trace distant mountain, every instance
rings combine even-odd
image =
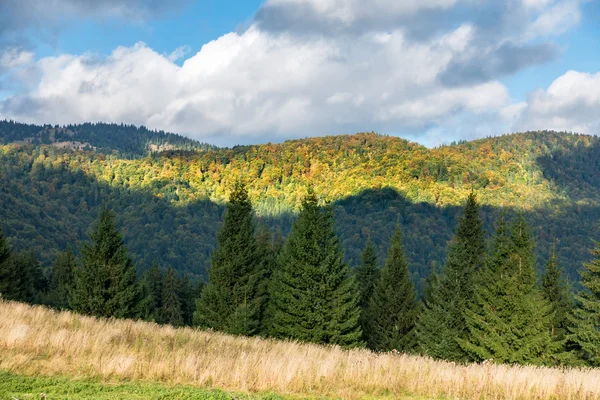
[[[120,153],[124,156],[143,156],[150,152],[169,150],[201,150],[216,149],[217,147],[190,139],[176,134],[159,131],[152,131],[145,128],[122,124],[88,123],[76,125],[60,126],[46,125],[42,126],[25,124],[5,120],[0,122],[0,143],[4,144],[13,143],[27,143],[35,145],[45,144],[60,148],[79,150],[94,150],[100,153],[111,153],[115,151]]]
[[[553,132],[531,132],[484,139],[431,149],[398,138],[368,133],[288,141],[284,143],[216,149],[189,141],[190,150],[181,142],[155,142],[151,132],[133,127],[123,128],[138,133],[137,146],[111,148],[109,139],[103,142],[101,126],[118,133],[118,125],[91,125],[78,136],[91,146],[84,150],[59,148],[55,145],[18,142],[0,146],[0,221],[15,247],[33,249],[48,265],[60,249],[83,240],[101,204],[106,202],[117,211],[126,241],[142,271],[155,261],[198,276],[205,276],[229,190],[238,178],[246,181],[260,221],[285,236],[308,186],[312,186],[323,201],[333,205],[348,261],[356,265],[367,238],[371,237],[383,260],[396,220],[401,219],[413,278],[420,288],[432,268],[443,266],[446,245],[455,228],[462,204],[471,190],[475,190],[483,206],[485,226],[489,233],[500,211],[510,215],[523,210],[534,226],[537,236],[539,265],[543,265],[552,244],[556,243],[560,260],[574,282],[581,262],[588,259],[593,237],[600,240],[600,141],[597,137]],[[176,150],[148,153],[148,144],[182,143]],[[12,123],[0,124],[0,136],[6,142],[15,136],[6,127]],[[107,133],[106,138],[114,138],[115,133]]]

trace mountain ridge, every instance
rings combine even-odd
[[[590,237],[600,237],[600,225],[595,222],[600,215],[600,141],[596,136],[551,132],[527,132],[465,142],[430,149],[404,139],[370,133],[297,139],[279,143],[225,148],[177,149],[141,154],[64,149],[42,144],[7,144],[0,146],[0,220],[16,248],[32,248],[48,266],[59,250],[86,239],[87,229],[103,202],[116,209],[128,244],[141,272],[154,262],[205,278],[225,202],[234,181],[245,180],[260,222],[286,235],[300,201],[310,185],[324,202],[332,204],[348,262],[356,265],[367,237],[372,237],[381,260],[387,248],[393,221],[400,217],[405,227],[408,256],[414,280],[422,283],[432,268],[440,268],[463,201],[471,190],[475,190],[481,202],[488,233],[498,213],[525,211],[537,230],[539,266],[543,263],[552,244],[559,242],[559,258],[568,270],[571,279],[576,281],[578,265],[589,258]],[[9,137],[3,131],[0,123],[0,138]]]

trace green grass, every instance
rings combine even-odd
[[[30,399],[43,399],[42,393],[46,395],[46,400],[73,399],[92,399],[97,400],[112,399],[196,399],[219,400],[284,400],[288,398],[272,394],[242,394],[230,393],[219,390],[206,389],[187,386],[170,386],[152,383],[141,382],[129,383],[109,383],[98,380],[84,379],[72,379],[61,377],[31,377],[4,372],[0,372],[0,399],[17,399],[21,400]]]

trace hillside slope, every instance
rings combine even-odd
[[[600,370],[527,367],[488,364],[462,365],[395,353],[376,354],[363,349],[347,351],[332,347],[231,336],[186,328],[180,329],[148,323],[125,320],[103,320],[16,303],[0,301],[0,370],[24,375],[85,377],[113,382],[150,382],[200,386],[247,392],[275,392],[283,395],[328,396],[347,399],[370,398],[403,398],[407,394],[425,398],[498,399],[600,399]]]
[[[484,219],[488,233],[500,211],[512,214],[523,209],[536,229],[540,266],[547,255],[552,244],[557,243],[560,259],[574,282],[581,262],[589,258],[590,238],[600,238],[600,141],[597,137],[553,132],[530,132],[480,140],[432,149],[397,138],[368,133],[288,141],[284,143],[195,151],[165,151],[131,159],[118,154],[105,154],[94,151],[61,149],[48,145],[12,144],[0,146],[0,221],[15,247],[32,249],[49,265],[59,250],[85,239],[87,230],[101,204],[106,202],[117,211],[126,240],[141,271],[155,261],[198,276],[205,276],[225,200],[233,183],[239,179],[246,181],[260,221],[285,235],[307,187],[312,186],[324,202],[332,202],[348,260],[355,265],[368,236],[375,242],[380,258],[384,257],[395,220],[403,221],[408,255],[414,279],[420,288],[432,267],[440,267],[444,259],[445,247],[453,232],[463,200],[474,189],[484,206]]]

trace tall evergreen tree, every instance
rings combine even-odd
[[[254,235],[255,227],[252,206],[246,188],[242,183],[237,182],[230,196],[222,227],[219,232],[217,240],[217,247],[213,255],[209,272],[209,282],[204,289],[200,298],[197,302],[194,317],[195,324],[235,334],[251,335],[257,334],[260,328],[260,314],[263,298],[258,295],[259,282],[256,274],[259,261],[257,255],[257,247]]]
[[[281,250],[282,244],[273,237],[265,225],[259,227],[256,234],[257,250],[259,262],[257,268],[256,277],[258,284],[257,296],[260,300],[260,334],[266,336],[269,334],[269,330],[272,323],[272,316],[270,315],[269,300],[270,299],[272,276],[277,267],[277,258]]]
[[[138,315],[145,320],[149,321],[160,322],[161,318],[160,314],[160,310],[162,306],[162,297],[164,276],[155,262],[150,269],[144,272],[140,283],[141,297],[142,299],[139,304],[139,310]]]
[[[335,231],[332,211],[330,207],[321,208],[315,195],[312,191],[303,199],[301,211],[284,246],[279,262],[279,267],[273,278],[273,289],[271,298],[272,316],[271,334],[276,337],[297,339],[302,341],[327,344],[335,344],[347,347],[361,345],[361,332],[359,324],[360,310],[358,306],[358,293],[354,279],[350,276],[348,267],[344,262],[339,240]]]
[[[82,266],[75,271],[75,285],[70,297],[70,305],[75,311],[100,317],[113,317],[122,318],[134,316],[137,311],[140,293],[136,280],[135,266],[129,256],[122,237],[115,225],[115,214],[105,206],[101,211],[90,235],[91,243],[86,243],[81,250],[82,258]]]
[[[6,239],[0,226],[0,296],[7,299],[13,299],[15,296],[13,284],[16,277],[16,272],[14,268],[14,265],[11,261],[11,253]]]
[[[592,262],[584,264],[583,269],[580,273],[581,277],[581,284],[583,288],[576,296],[576,307],[569,319],[570,324],[567,337],[568,341],[574,348],[574,352],[578,358],[582,360],[590,366],[600,367],[600,242],[595,242],[595,248],[591,253],[596,257]]]
[[[371,240],[368,239],[362,254],[362,263],[356,268],[356,279],[358,284],[359,296],[358,304],[361,311],[360,323],[363,334],[363,337],[366,341],[369,336],[369,307],[373,294],[374,288],[379,276],[379,270],[377,266],[377,258],[375,248]]]
[[[62,309],[69,309],[69,301],[68,297],[74,285],[74,274],[77,267],[76,259],[70,247],[65,251],[60,253],[51,268],[50,273],[49,291],[50,289],[49,301],[52,306]]]
[[[161,319],[161,323],[169,324],[175,326],[179,326],[183,325],[184,321],[180,298],[179,295],[179,281],[175,274],[175,272],[171,267],[167,272],[165,276],[162,291],[162,303],[160,311]]]
[[[541,289],[543,298],[549,303],[553,316],[551,327],[551,335],[554,341],[559,341],[564,340],[568,323],[568,315],[571,311],[573,307],[572,299],[569,288],[558,263],[555,246],[551,251],[541,283]]]
[[[425,306],[417,324],[417,335],[420,349],[426,354],[435,358],[459,361],[465,359],[466,355],[456,340],[460,338],[465,339],[468,333],[465,317],[465,312],[474,295],[476,275],[484,264],[486,248],[482,221],[479,214],[479,207],[474,193],[470,193],[463,214],[460,219],[454,239],[450,242],[446,264],[438,283],[429,295],[430,299],[426,299]]]
[[[192,325],[193,319],[193,314],[195,310],[196,288],[187,274],[184,278],[179,281],[178,285],[179,289],[178,294],[181,304],[182,316],[183,320],[183,324],[188,325]]]
[[[392,238],[385,265],[374,288],[373,294],[370,305],[369,318],[370,327],[368,331],[369,335],[367,343],[370,348],[380,351],[388,351],[392,350],[405,351],[411,350],[415,344],[413,331],[418,311],[415,291],[402,245],[402,237],[399,223]]]
[[[503,216],[497,223],[489,261],[481,273],[474,301],[466,313],[466,320],[470,335],[465,339],[457,339],[471,360],[478,361],[491,360],[502,363],[537,364],[548,363],[553,350],[549,328],[552,316],[550,308],[535,286],[535,266],[531,231],[522,214],[520,213],[509,232]]]

